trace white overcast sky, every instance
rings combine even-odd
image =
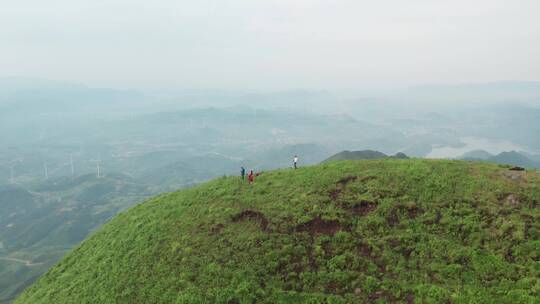
[[[81,82],[89,85],[132,88],[166,88],[276,89],[303,88],[324,89],[388,87],[435,83],[485,82],[507,80],[540,80],[540,0],[211,0],[0,0],[0,76],[23,76]]]

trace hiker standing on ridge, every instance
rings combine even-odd
[[[240,171],[242,180],[246,179],[245,178],[245,174],[246,172],[244,167],[242,166]]]
[[[293,159],[294,169],[297,169],[298,157],[296,154]]]
[[[250,184],[253,183],[254,179],[254,175],[253,170],[251,170],[248,176],[248,180]]]

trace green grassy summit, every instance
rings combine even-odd
[[[121,214],[90,237],[22,294],[16,303],[360,303],[364,302],[443,303],[538,303],[540,299],[540,173],[535,171],[513,171],[498,165],[453,161],[383,159],[367,161],[338,161],[312,167],[264,172],[251,186],[235,177],[224,177],[191,189],[156,197]]]

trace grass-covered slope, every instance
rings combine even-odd
[[[234,177],[221,178],[195,188],[157,197],[121,214],[88,239],[22,294],[16,303],[341,303],[384,302],[425,303],[538,303],[540,297],[540,174],[536,172],[518,172],[496,165],[451,161],[386,159],[373,161],[342,161],[296,170],[281,170],[263,173],[251,186]]]

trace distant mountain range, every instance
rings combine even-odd
[[[502,164],[506,164],[528,168],[540,168],[540,155],[534,155],[523,152],[512,151],[508,152],[504,152],[494,155],[486,151],[482,150],[473,150],[462,155],[459,159],[465,160],[469,160],[484,161]]]
[[[367,160],[376,159],[389,158],[406,159],[409,157],[403,153],[398,153],[393,156],[389,156],[381,152],[372,150],[363,150],[361,151],[343,151],[336,154],[330,157],[323,161],[323,163],[326,162],[341,160]]]
[[[529,154],[524,152],[511,151],[509,152],[503,152],[495,155],[483,150],[474,150],[464,154],[459,158],[460,160],[481,161],[517,166],[527,168],[540,168],[540,155]],[[324,160],[323,163],[326,162],[341,160],[363,160],[389,158],[396,158],[405,159],[409,157],[405,154],[400,152],[395,155],[390,156],[378,151],[370,150],[362,150],[360,151],[342,151]]]

